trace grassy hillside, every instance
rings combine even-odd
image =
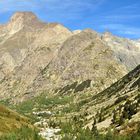
[[[37,132],[29,120],[29,119],[20,115],[14,111],[11,110],[2,105],[0,105],[0,140],[16,140],[21,139],[30,140],[28,139],[33,140],[38,140],[42,139],[38,136]]]
[[[1,123],[0,128],[0,133],[5,133],[10,131],[14,129],[20,128],[24,125],[26,125],[30,127],[31,127],[31,124],[30,124],[28,119],[24,117],[23,117],[17,113],[1,105],[0,106],[0,125]]]
[[[31,119],[35,124],[44,121],[37,127],[42,128],[46,127],[42,123],[46,123],[48,128],[59,128],[62,130],[56,135],[61,135],[64,140],[67,139],[72,140],[75,136],[79,140],[95,140],[93,139],[102,140],[108,140],[108,137],[110,137],[110,140],[114,139],[119,140],[134,140],[132,139],[140,140],[140,130],[139,126],[140,122],[140,88],[139,84],[140,72],[140,65],[128,74],[105,90],[99,93],[95,93],[79,90],[81,91],[75,92],[68,89],[74,86],[64,87],[58,92],[57,90],[55,94],[50,94],[49,92],[45,91],[39,96],[27,101],[21,103],[15,106],[15,110]],[[24,123],[29,122],[24,118],[16,120],[17,116],[12,114],[11,118],[12,118],[16,121],[20,120]],[[125,136],[129,134],[129,137]],[[86,86],[83,84],[84,88]],[[96,136],[98,133],[98,137]]]
[[[62,136],[62,140],[66,140],[64,139],[70,140],[74,139],[75,135],[77,137],[76,140],[129,140],[139,140],[140,138],[140,126],[139,128],[140,121],[136,119],[135,115],[138,115],[139,109],[137,110],[138,111],[131,114],[127,117],[123,119],[122,123],[120,124],[119,125],[121,116],[124,112],[124,111],[127,107],[128,104],[128,108],[127,112],[132,106],[130,105],[134,105],[136,100],[137,101],[139,101],[139,93],[136,97],[134,101],[134,99],[129,102],[125,102],[125,98],[121,98],[121,99],[116,101],[114,105],[103,109],[101,114],[100,109],[98,114],[95,110],[95,113],[96,119],[89,116],[95,115],[89,113],[88,111],[83,112],[82,109],[85,105],[80,105],[80,101],[76,103],[72,102],[75,97],[69,96],[61,97],[57,96],[49,97],[44,94],[43,95],[38,97],[34,98],[34,100],[27,101],[17,106],[17,110],[21,111],[24,114],[29,115],[32,119],[40,117],[46,119],[47,119],[48,127],[53,128],[60,128],[62,132],[58,133]],[[119,108],[118,110],[116,109],[116,115],[115,119],[116,120],[112,120],[112,124],[105,130],[104,134],[102,134],[102,130],[97,130],[97,125],[104,121],[109,117],[108,115],[112,113],[113,114],[115,108],[117,108],[121,102],[122,106],[121,107],[122,111],[119,115]],[[46,110],[50,110],[52,114],[52,115],[43,114],[37,115],[33,114],[34,110],[36,112],[44,111]],[[90,130],[88,127],[85,127],[87,123],[92,123],[92,126]],[[133,121],[129,122],[128,121],[130,120],[129,119]],[[135,107],[134,110],[135,111]],[[113,115],[112,118],[113,119]]]

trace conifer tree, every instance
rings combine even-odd
[[[119,120],[119,124],[120,126],[124,123],[124,119],[122,115],[121,115]]]
[[[98,129],[97,131],[96,121],[95,120],[97,119],[95,119],[92,125],[92,129],[91,130],[93,135],[96,136],[98,135]]]
[[[114,109],[113,114],[112,123],[115,124],[116,122],[116,111]]]

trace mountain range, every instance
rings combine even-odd
[[[9,107],[13,104],[12,108],[20,113],[29,117],[33,115],[33,110],[40,111],[49,110],[55,114],[51,119],[56,119],[59,115],[61,122],[65,121],[63,111],[65,109],[65,117],[70,118],[77,117],[83,121],[82,127],[92,129],[94,120],[96,120],[97,129],[105,131],[108,127],[116,127],[118,133],[128,133],[125,131],[133,132],[138,127],[136,122],[139,122],[139,105],[135,104],[139,102],[140,80],[140,40],[135,40],[119,37],[114,35],[109,32],[99,33],[91,29],[80,30],[72,31],[58,23],[49,23],[40,21],[32,12],[16,12],[10,19],[8,23],[0,25],[0,96],[1,102],[5,102]],[[135,105],[135,110],[132,114],[128,113],[129,117],[124,116],[124,111],[125,105],[130,106],[126,109],[133,107],[130,105]],[[124,123],[126,119],[130,125],[133,120],[134,130],[130,131],[130,127],[125,128]],[[25,109],[25,104],[31,105]],[[124,120],[120,123],[123,116]],[[115,116],[115,118],[112,122],[113,116]],[[50,101],[54,101],[53,105]],[[58,116],[56,112],[60,112]],[[29,108],[32,110],[25,110]],[[82,117],[80,118],[79,113]],[[50,103],[48,107],[48,102]]]

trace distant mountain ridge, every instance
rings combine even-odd
[[[88,79],[92,81],[91,90],[100,91],[104,89],[117,80],[126,74],[129,70],[134,68],[140,62],[139,55],[140,52],[139,41],[134,41],[117,37],[110,35],[104,34],[102,35],[92,30],[88,29],[81,31],[72,32],[68,29],[62,25],[58,23],[46,23],[39,21],[37,17],[33,13],[29,12],[18,12],[13,15],[8,23],[4,25],[0,25],[0,82],[1,80],[0,89],[0,96],[2,99],[7,98],[13,99],[17,101],[20,100],[24,100],[23,95],[31,97],[41,93],[45,90],[52,90],[57,88],[62,87],[77,81],[79,83]]]
[[[133,69],[138,65],[140,64],[140,41],[138,40],[131,40],[126,38],[122,38],[115,36],[114,37],[111,33],[105,32],[107,33],[104,33],[102,37],[103,39],[107,44],[113,51],[116,57],[120,63],[122,63],[126,66],[128,70],[132,70]]]

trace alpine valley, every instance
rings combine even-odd
[[[112,34],[110,32],[100,33],[90,29],[72,31],[58,23],[46,23],[39,20],[36,15],[31,12],[16,12],[10,19],[8,23],[0,25],[0,140],[140,140],[140,40],[135,40],[119,37]]]

